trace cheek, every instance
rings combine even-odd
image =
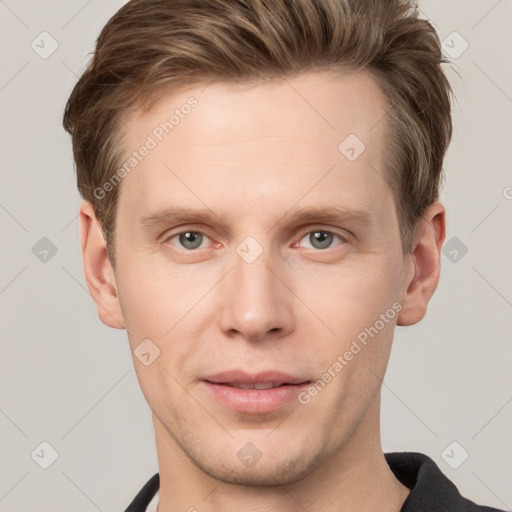
[[[296,268],[295,276],[302,276],[296,279],[296,286],[297,294],[308,308],[316,314],[318,326],[342,342],[355,338],[359,333],[372,326],[379,320],[381,314],[385,314],[392,306],[398,296],[396,282],[396,270],[388,260],[368,257],[367,261],[356,261],[343,263],[338,266],[321,265],[307,268]],[[392,309],[388,316],[394,317]]]
[[[394,274],[390,261],[380,257],[364,263],[360,262],[330,268],[319,266],[314,270],[298,272],[301,276],[309,276],[296,281],[301,283],[297,293],[308,307],[316,313],[317,318],[308,311],[304,311],[304,315],[298,326],[303,335],[297,337],[297,343],[301,345],[301,351],[311,354],[311,349],[305,340],[315,339],[314,359],[317,373],[322,381],[319,385],[321,389],[325,380],[330,390],[322,396],[328,397],[342,409],[346,407],[363,409],[379,387],[389,358],[396,319],[401,306],[396,301],[397,295]]]
[[[137,260],[133,258],[119,258],[117,271],[118,277],[118,294],[123,315],[131,343],[137,343],[139,339],[148,338],[159,338],[166,331],[172,327],[175,314],[175,308],[183,304],[179,275],[167,280],[160,275],[149,265],[143,265],[144,258]]]
[[[169,265],[155,264],[155,258],[141,256],[122,259],[118,262],[118,289],[119,299],[131,345],[133,350],[142,340],[148,338],[155,341],[162,349],[169,347],[168,340],[173,340],[172,347],[178,347],[181,341],[179,337],[187,337],[187,329],[198,315],[204,314],[204,307],[208,304],[207,295],[218,280],[217,274],[210,269],[186,268],[173,269]]]

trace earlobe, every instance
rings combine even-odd
[[[411,255],[411,271],[407,283],[407,287],[402,298],[402,309],[397,320],[397,325],[407,326],[417,323],[425,316],[428,304],[439,282],[441,259],[441,250],[446,233],[445,209],[441,203],[435,202],[428,209],[422,221],[418,225]]]
[[[107,253],[106,242],[92,205],[89,201],[83,201],[80,207],[79,214],[81,247],[85,276],[88,288],[96,304],[99,318],[106,325],[113,328],[124,329],[125,326],[118,297],[114,272]]]

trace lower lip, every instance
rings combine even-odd
[[[210,383],[206,381],[202,381],[208,390],[218,401],[232,409],[242,412],[256,414],[261,414],[271,412],[281,407],[296,398],[309,384],[285,385],[274,388],[260,390],[252,389],[242,389],[221,384]]]

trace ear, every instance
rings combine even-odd
[[[80,206],[79,215],[81,243],[81,247],[85,276],[88,288],[96,304],[99,318],[106,325],[113,328],[124,329],[125,325],[118,297],[115,275],[107,253],[106,242],[100,223],[96,218],[92,204],[88,201],[83,201]]]
[[[428,304],[438,284],[440,274],[441,256],[441,250],[446,234],[445,208],[441,203],[435,202],[430,206],[415,232],[411,261],[410,271],[407,281],[408,286],[402,298],[401,303],[403,307],[397,319],[397,325],[407,326],[417,323],[425,316]]]

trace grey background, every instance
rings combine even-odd
[[[158,470],[150,412],[136,381],[125,332],[106,328],[99,320],[83,276],[77,220],[79,197],[76,190],[70,141],[60,125],[64,105],[104,23],[123,4],[123,0],[55,0],[50,2],[0,0],[1,65],[0,70],[0,168],[1,172],[0,215],[2,239],[0,287],[1,331],[0,415],[1,445],[0,511],[122,511],[145,482]],[[390,365],[384,382],[382,425],[384,450],[420,451],[429,454],[469,499],[509,510],[512,505],[511,379],[512,257],[512,144],[511,0],[424,0],[419,4],[425,16],[430,18],[453,56],[469,44],[466,50],[455,58],[447,71],[456,93],[454,138],[445,163],[447,180],[441,197],[448,210],[448,234],[443,259],[442,277],[426,318],[417,326],[397,329]],[[59,44],[55,52],[44,60],[30,45],[42,46],[40,33],[46,30]],[[46,470],[39,466],[50,458],[50,449],[39,446],[46,440],[59,456]],[[44,238],[48,238],[58,251],[53,255]],[[464,449],[470,456],[456,469],[451,468],[463,459]],[[43,50],[48,51],[52,41],[45,39]]]

